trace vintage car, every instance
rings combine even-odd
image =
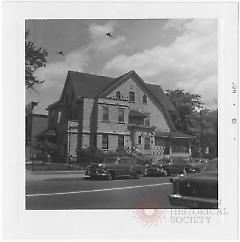
[[[169,179],[172,183],[173,187],[173,192],[169,196],[169,200],[171,205],[180,207],[195,208],[200,208],[202,209],[211,208],[215,209],[218,208],[218,159],[216,158],[207,163],[203,169],[201,173],[192,174],[184,175]]]
[[[164,169],[164,167],[163,163],[154,163],[152,164],[147,166],[146,169],[146,175],[149,176],[168,176],[168,172]]]
[[[204,168],[206,164],[209,160],[210,159],[204,158],[191,158],[190,163],[194,168],[196,172],[201,172],[203,168]]]
[[[155,164],[148,167],[147,169],[147,173],[149,176],[154,175],[166,176],[170,176],[178,174],[181,174],[194,173],[195,171],[194,167],[190,164],[189,163],[189,159],[179,158],[171,158],[169,159],[164,159],[160,160],[156,163]]]
[[[87,167],[85,174],[87,176],[88,176],[93,179],[94,178],[101,178],[99,177],[105,178],[109,180],[115,179],[117,177],[125,176],[129,176],[137,179],[146,174],[145,166],[141,165],[139,165],[137,161],[131,158],[127,157],[105,157],[102,163],[94,163]]]

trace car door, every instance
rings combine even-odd
[[[126,164],[125,159],[120,158],[117,163],[116,167],[115,168],[115,174],[119,176],[125,175],[126,171],[125,172],[126,166]]]
[[[172,173],[176,174],[180,174],[183,173],[184,167],[182,163],[178,162],[174,162],[172,165]]]
[[[122,160],[121,158],[119,162],[121,163],[121,175],[129,175],[130,173],[131,164],[131,160],[129,159],[123,158]]]

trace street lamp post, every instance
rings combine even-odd
[[[69,126],[69,132],[68,137],[69,141],[68,144],[69,148],[68,146],[68,169],[70,169],[70,152],[71,144],[70,146],[71,138],[71,128],[73,127]]]

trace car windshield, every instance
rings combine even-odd
[[[207,163],[205,167],[203,168],[202,172],[211,172],[219,170],[218,169],[218,164],[217,160],[214,160],[214,161]]]
[[[159,159],[158,164],[161,164],[166,165],[170,163],[170,160],[160,160]],[[156,164],[155,163],[155,165],[156,165]]]
[[[104,163],[116,163],[118,159],[117,157],[105,157],[104,159]]]
[[[185,164],[189,162],[189,160],[185,159],[177,159],[172,161],[174,162],[172,163],[177,164]]]

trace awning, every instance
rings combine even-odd
[[[129,115],[130,116],[134,117],[138,117],[145,118],[149,116],[136,110],[130,110]]]
[[[192,139],[193,137],[193,136],[185,134],[179,131],[171,132],[164,132],[156,131],[155,136],[156,137],[160,137],[164,138],[162,137],[173,138],[179,138]]]
[[[56,131],[53,129],[48,129],[44,131],[37,135],[37,137],[55,137],[56,135]]]

